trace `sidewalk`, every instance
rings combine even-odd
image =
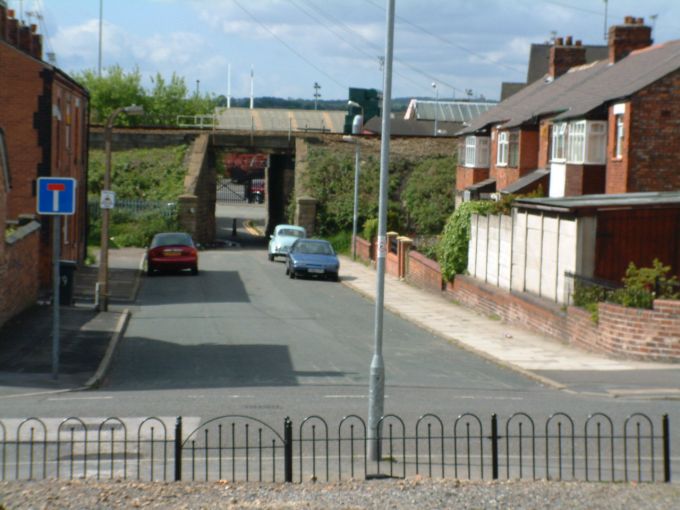
[[[104,377],[117,343],[121,337],[129,317],[127,307],[134,302],[140,281],[139,263],[144,250],[125,249],[109,251],[109,279],[110,295],[109,310],[105,312],[94,311],[94,286],[97,279],[97,267],[85,267],[76,271],[74,292],[75,306],[60,306],[60,342],[59,375],[55,380],[52,375],[52,307],[48,305],[35,305],[13,318],[0,329],[0,399],[36,394],[59,392],[96,387]]]
[[[386,309],[443,338],[498,364],[522,373],[544,384],[568,391],[603,393],[609,396],[642,396],[654,398],[680,398],[680,364],[671,364],[617,360],[569,346],[549,337],[484,316],[435,294],[417,288],[390,275],[385,275],[384,305]],[[346,257],[341,257],[341,282],[373,301],[376,294],[376,270]]]

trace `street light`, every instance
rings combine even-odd
[[[434,136],[437,136],[438,132],[438,90],[436,82],[432,82],[432,87],[435,91],[435,105],[434,126]]]
[[[108,257],[109,235],[109,208],[101,208],[101,215],[102,220],[101,225],[100,259],[98,275],[97,302],[99,310],[104,311],[108,311]],[[120,113],[125,113],[128,115],[140,115],[144,113],[143,106],[131,105],[124,107],[120,107],[113,111],[108,118],[105,128],[105,171],[102,192],[106,191],[110,191],[111,183],[111,148],[112,130],[113,122]]]
[[[371,460],[379,460],[381,453],[380,449],[379,424],[383,416],[385,391],[385,370],[382,352],[383,320],[384,310],[384,289],[387,248],[386,228],[387,218],[389,174],[389,150],[391,127],[390,117],[391,109],[393,53],[394,34],[395,0],[388,0],[386,32],[384,82],[382,105],[382,116],[380,164],[379,220],[378,224],[375,317],[374,340],[374,351],[370,367],[369,382],[368,437],[369,456]]]
[[[354,187],[353,221],[352,240],[352,256],[353,260],[356,260],[356,245],[358,222],[358,193],[359,185],[360,163],[360,150],[359,139],[357,138],[347,137],[355,142],[355,164]],[[353,120],[352,127],[352,135],[359,135],[363,128],[363,120],[364,116],[363,111],[363,106],[356,102],[349,100],[348,102],[348,106],[353,107],[357,107],[361,109],[361,115],[356,115]]]

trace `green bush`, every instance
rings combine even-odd
[[[654,259],[651,267],[643,267],[639,268],[631,261],[626,271],[626,275],[623,279],[624,287],[611,294],[610,300],[623,306],[639,308],[652,308],[654,299],[661,298],[676,299],[680,298],[680,292],[675,290],[678,281],[676,276],[668,277],[671,267],[665,266],[658,259]]]
[[[182,146],[148,149],[137,149],[115,152],[112,156],[112,169],[111,174],[112,190],[116,192],[116,199],[134,199],[156,201],[176,201],[177,197],[183,193],[184,179],[186,172],[184,162],[187,146]],[[89,155],[88,180],[88,193],[92,196],[98,198],[102,188],[105,165],[105,152],[101,150],[92,150]]]
[[[352,231],[341,231],[337,233],[328,237],[327,239],[332,245],[337,254],[347,254],[351,253],[351,247]]]
[[[150,211],[137,215],[124,211],[114,209],[110,219],[110,247],[147,247],[155,233],[180,230],[176,217],[166,217],[157,211]],[[91,221],[88,236],[88,245],[100,245],[101,235],[101,219]]]
[[[469,201],[461,204],[448,219],[437,248],[437,259],[440,265],[443,277],[449,281],[457,274],[463,273],[467,269],[468,247],[470,236],[470,225],[472,213],[485,214],[493,213],[498,206],[496,202],[482,201]]]
[[[440,233],[448,218],[454,210],[454,201],[456,162],[456,157],[447,157],[445,158],[429,158],[417,164],[408,178],[402,197],[408,220],[408,230],[423,235],[435,235]]]
[[[378,230],[378,218],[370,218],[365,221],[363,227],[362,236],[365,240],[370,241],[376,238]]]

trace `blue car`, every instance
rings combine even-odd
[[[306,276],[310,277],[325,278],[337,282],[339,279],[339,262],[338,258],[329,242],[324,240],[308,239],[298,239],[292,245],[288,254],[286,266],[286,274],[292,279]]]

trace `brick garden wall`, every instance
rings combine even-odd
[[[442,279],[440,265],[414,250],[409,250],[406,255],[404,279],[411,284],[429,291],[457,301],[484,314],[499,316],[502,320],[522,326],[569,344],[591,351],[628,359],[651,361],[680,362],[680,300],[655,300],[653,310],[640,310],[607,303],[599,304],[599,322],[595,324],[589,312],[573,306],[564,307],[554,302],[536,297],[529,293],[510,293],[493,285],[489,285],[471,276],[459,275],[442,289]],[[371,243],[357,237],[357,257],[365,261],[371,260]],[[395,253],[388,253],[385,272],[398,278],[399,260]]]
[[[406,279],[409,283],[432,292],[442,292],[442,276],[440,267],[438,263],[428,258],[415,250],[411,250],[408,254],[408,258],[406,275]]]
[[[524,326],[538,332],[587,350],[628,359],[651,361],[680,362],[680,300],[656,300],[652,311],[624,307],[609,303],[600,303],[599,308],[599,323],[595,323],[588,312],[571,306],[564,310],[545,300],[532,299],[529,295],[511,294],[467,276],[457,276],[452,284],[447,285],[446,294],[467,306],[488,314],[498,315],[504,320]]]

